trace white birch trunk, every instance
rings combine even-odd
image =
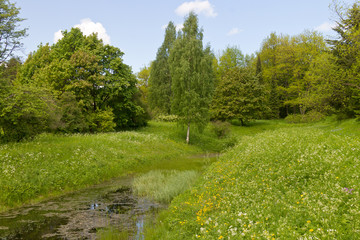
[[[188,123],[187,132],[186,143],[189,144],[189,140],[190,128],[190,123]]]

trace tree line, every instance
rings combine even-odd
[[[0,1],[2,24],[9,24],[0,29],[1,41],[7,36],[11,37],[0,44],[1,74],[0,86],[0,139],[5,142],[10,141],[18,141],[46,131],[68,133],[105,132],[142,126],[146,124],[147,115],[140,100],[140,95],[136,85],[137,81],[130,67],[123,63],[122,57],[124,53],[118,48],[103,43],[96,34],[85,36],[77,27],[63,33],[63,38],[52,45],[39,45],[37,50],[30,54],[23,64],[17,57],[7,59],[12,53],[22,45],[18,41],[26,35],[26,29],[18,30],[17,24],[24,20],[18,18],[19,10],[15,5],[6,0]]]
[[[138,76],[140,83],[146,81],[146,85],[142,85],[143,93],[153,116],[174,114],[184,120],[184,113],[177,111],[179,107],[193,116],[204,116],[202,120],[196,118],[195,122],[214,120],[228,121],[237,120],[243,125],[254,119],[273,119],[284,118],[295,122],[319,120],[328,115],[336,115],[338,119],[359,117],[360,113],[359,49],[360,41],[360,4],[357,0],[352,6],[347,7],[334,3],[333,7],[338,17],[336,25],[333,29],[337,34],[336,38],[327,39],[317,31],[306,31],[294,36],[283,34],[271,33],[262,43],[259,51],[251,55],[244,55],[238,47],[228,47],[217,56],[210,52],[205,56],[189,46],[191,57],[174,61],[174,57],[182,51],[185,56],[186,43],[179,51],[179,43],[188,30],[184,28],[177,33],[174,25],[171,21],[167,26],[163,43],[158,50],[156,58],[148,67],[144,67]],[[178,78],[182,78],[181,82],[192,77],[177,69],[200,65],[189,60],[194,59],[202,58],[208,65],[203,67],[207,73],[196,70],[192,74],[202,79],[198,84],[207,84],[209,93],[206,99],[207,110],[197,107],[198,111],[191,111],[191,106],[200,99],[190,95],[191,89],[181,91],[182,101],[178,101]],[[195,16],[191,13],[185,23]],[[202,114],[200,109],[209,113]],[[197,30],[197,24],[192,28]],[[194,92],[198,91],[194,86]]]
[[[4,141],[17,141],[46,131],[67,133],[100,132],[112,131],[144,126],[149,117],[170,116],[187,127],[187,142],[189,142],[190,125],[202,130],[210,120],[231,121],[239,121],[243,126],[253,119],[271,119],[284,118],[294,121],[316,120],[334,114],[339,118],[351,118],[360,116],[359,49],[360,4],[357,0],[351,7],[345,7],[335,3],[334,9],[338,19],[334,28],[338,38],[326,39],[317,31],[306,31],[294,36],[283,34],[271,33],[262,43],[259,51],[251,55],[244,55],[238,47],[230,46],[216,56],[209,45],[203,45],[203,30],[199,26],[197,14],[191,13],[186,17],[183,28],[178,31],[172,21],[167,26],[163,42],[157,51],[156,58],[149,67],[145,67],[135,76],[129,66],[124,63],[122,57],[124,53],[118,48],[103,43],[95,34],[86,37],[77,27],[63,33],[64,37],[52,45],[40,44],[37,50],[30,54],[23,64],[17,57],[11,57],[13,51],[21,47],[21,39],[26,36],[27,29],[18,29],[17,24],[24,20],[18,17],[20,9],[7,0],[0,0],[3,18],[9,17],[6,21],[2,21],[0,44],[0,138]]]

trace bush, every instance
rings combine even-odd
[[[89,123],[90,129],[93,132],[109,132],[114,131],[116,124],[114,123],[114,119],[115,117],[111,109],[106,109],[108,110],[98,110],[95,112],[90,114],[88,119]]]
[[[48,130],[53,121],[55,121],[53,114],[57,108],[52,95],[47,89],[28,86],[22,86],[17,89],[13,89],[7,96],[2,99],[0,113],[0,126],[1,130],[0,137],[3,142],[15,141],[19,141],[25,138],[31,138],[38,134]]]
[[[315,111],[311,111],[303,115],[301,114],[292,114],[288,115],[285,119],[286,122],[291,123],[310,123],[320,121],[324,119],[325,117],[325,115],[319,112]]]
[[[214,132],[217,136],[218,138],[222,138],[228,136],[230,132],[230,128],[231,124],[227,122],[218,121],[214,121],[213,123],[212,121],[212,127],[211,127]]]

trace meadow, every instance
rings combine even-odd
[[[157,229],[148,228],[147,239],[335,239],[360,239],[360,198],[359,194],[360,144],[360,132],[359,123],[353,120],[340,123],[331,120],[311,125],[304,124],[267,131],[250,136],[244,136],[237,145],[222,155],[219,160],[210,166],[195,186],[190,190],[180,195],[173,200],[168,210],[159,216]]]
[[[161,213],[156,221],[156,229],[152,226],[146,229],[146,239],[330,239],[360,239],[360,203],[359,188],[360,124],[354,120],[338,122],[330,119],[314,124],[288,124],[281,120],[267,121],[257,121],[246,127],[231,126],[231,133],[226,137],[218,138],[210,125],[201,133],[194,131],[189,145],[185,144],[183,129],[174,123],[160,122],[150,122],[148,126],[139,130],[115,133],[61,135],[43,134],[30,141],[0,145],[0,211],[81,189],[110,179],[129,174],[135,175],[134,184],[134,192],[142,196],[148,197],[160,202],[171,203],[168,209]],[[204,153],[210,156],[214,152],[223,152],[219,158],[204,158]],[[116,232],[109,237],[122,235]],[[109,233],[104,231],[101,236],[105,236]]]
[[[220,151],[235,143],[233,138],[217,139],[210,129],[206,129],[204,133],[194,133],[194,144],[187,145],[182,135],[182,130],[174,123],[150,122],[148,126],[135,131],[129,131],[113,133],[85,134],[60,135],[52,134],[41,134],[31,140],[0,145],[0,211],[4,211],[10,208],[17,207],[27,203],[35,202],[80,189],[124,175],[145,173],[151,169],[201,170],[207,160],[201,155],[214,151]]]
[[[25,142],[0,145],[0,211],[23,204],[30,201],[38,200],[72,191],[102,182],[112,178],[145,170],[157,164],[170,166],[173,159],[185,158],[185,156],[200,153],[197,148],[149,133],[133,132],[122,132],[118,133],[107,133],[92,135],[88,134],[68,135],[70,136],[45,134],[37,136],[34,140]]]

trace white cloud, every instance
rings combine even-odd
[[[228,36],[232,36],[237,34],[241,32],[243,30],[241,30],[237,28],[232,28],[227,34]]]
[[[336,24],[335,23],[325,22],[320,25],[316,27],[315,28],[316,31],[324,32],[328,32],[332,30],[332,28],[336,26]]]
[[[176,14],[181,15],[179,16],[184,16],[193,11],[197,14],[203,14],[208,17],[215,17],[218,15],[217,14],[214,9],[213,4],[212,6],[208,0],[200,1],[202,0],[194,0],[196,1],[186,2],[185,2],[182,4],[175,10]]]
[[[58,40],[59,40],[63,38],[62,30],[60,30],[54,33],[54,40],[53,40],[55,44]]]
[[[86,19],[82,19],[80,22],[80,24],[75,25],[74,28],[78,28],[82,31],[84,35],[88,36],[92,34],[93,33],[97,33],[99,39],[102,39],[105,44],[110,44],[110,37],[106,32],[106,30],[101,23],[97,22],[98,23],[93,22],[91,19],[87,18]],[[61,32],[61,30],[57,31],[59,32],[54,33],[54,42],[56,42],[62,38],[63,36]]]

